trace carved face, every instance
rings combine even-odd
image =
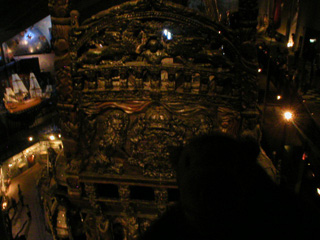
[[[148,45],[150,50],[150,51],[154,53],[158,51],[159,47],[159,44],[157,40],[153,39],[151,40],[150,40]]]
[[[125,123],[123,117],[120,113],[116,113],[115,116],[114,114],[111,120],[111,124],[114,130],[118,132],[122,130],[125,126]]]

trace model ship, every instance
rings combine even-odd
[[[50,98],[52,90],[52,86],[47,86],[45,93],[43,93],[37,80],[33,72],[31,72],[29,77],[30,85],[29,92],[20,78],[18,74],[12,74],[12,88],[6,88],[6,93],[4,93],[4,103],[6,108],[9,113],[13,114],[17,114],[33,109],[41,104],[45,98]]]

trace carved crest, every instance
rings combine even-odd
[[[155,0],[133,0],[102,11],[83,21],[79,12],[75,10],[70,11],[71,1],[60,1],[50,0],[49,5],[52,15],[54,42],[56,55],[55,64],[57,75],[57,88],[59,92],[59,109],[64,148],[64,154],[60,161],[66,170],[66,176],[56,183],[67,188],[71,206],[68,214],[75,214],[71,221],[78,221],[84,232],[81,238],[92,239],[138,239],[155,218],[163,213],[167,206],[178,200],[178,195],[172,159],[172,151],[182,146],[193,137],[217,131],[238,135],[260,137],[256,107],[256,71],[253,64],[240,54],[237,35],[231,30],[209,19],[200,13],[169,1]],[[49,211],[52,227],[56,224],[56,216]],[[68,235],[75,234],[75,228],[71,228]],[[249,24],[244,20],[243,27]]]
[[[164,176],[170,179],[175,176],[169,160],[169,147],[182,145],[191,137],[216,130],[238,135],[241,130],[241,112],[253,106],[255,101],[254,77],[247,63],[241,56],[229,37],[229,33],[224,27],[210,21],[200,14],[171,2],[137,0],[125,3],[120,6],[103,11],[84,21],[82,25],[74,24],[71,30],[70,45],[72,67],[71,71],[75,89],[78,93],[79,110],[83,113],[83,123],[79,134],[85,138],[82,151],[89,155],[89,168],[95,168],[102,172],[125,173],[127,164],[141,168],[143,176],[154,177]]]

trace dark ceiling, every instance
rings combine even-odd
[[[2,43],[44,18],[49,15],[48,0],[0,0],[0,43]],[[78,0],[73,8],[79,10],[82,18],[86,18],[90,16],[100,10],[106,9],[113,5],[119,4],[125,1],[123,0],[104,1],[98,0]]]
[[[0,0],[0,44],[8,40],[13,37],[20,32],[23,31],[37,22],[49,15],[48,0]],[[80,11],[80,21],[85,19],[91,16],[99,11],[106,9],[112,6],[120,4],[128,0],[77,0],[73,1],[74,6],[71,8]],[[177,3],[184,4],[189,1],[179,0],[172,0]]]
[[[0,43],[4,42],[32,25],[45,17],[49,15],[48,4],[48,0],[0,0]]]

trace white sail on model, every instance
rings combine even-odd
[[[30,75],[30,89],[29,87],[30,96],[31,98],[42,97],[42,89],[41,89],[39,84],[34,74],[34,73],[31,72]]]
[[[12,80],[13,90],[15,94],[22,94],[23,96],[27,95],[28,91],[24,85],[22,81],[18,75],[19,74],[13,74],[12,76]]]
[[[11,97],[15,97],[15,95],[12,89],[9,87],[10,88],[6,88],[6,94]]]
[[[10,88],[6,88],[6,93],[4,93],[4,95],[5,99],[4,97],[5,102],[18,102],[18,101],[15,97],[15,95],[12,89]]]
[[[53,91],[52,85],[48,85],[47,84],[46,89],[44,94],[46,98],[50,98],[51,96],[51,94]]]
[[[30,93],[26,88],[23,83],[18,74],[12,74],[12,84],[13,88],[6,88],[6,93],[4,93],[4,103],[6,108],[10,114],[19,114],[40,105],[43,100],[42,90],[34,74],[35,73],[30,73]],[[25,98],[28,94],[29,92],[30,99]]]

